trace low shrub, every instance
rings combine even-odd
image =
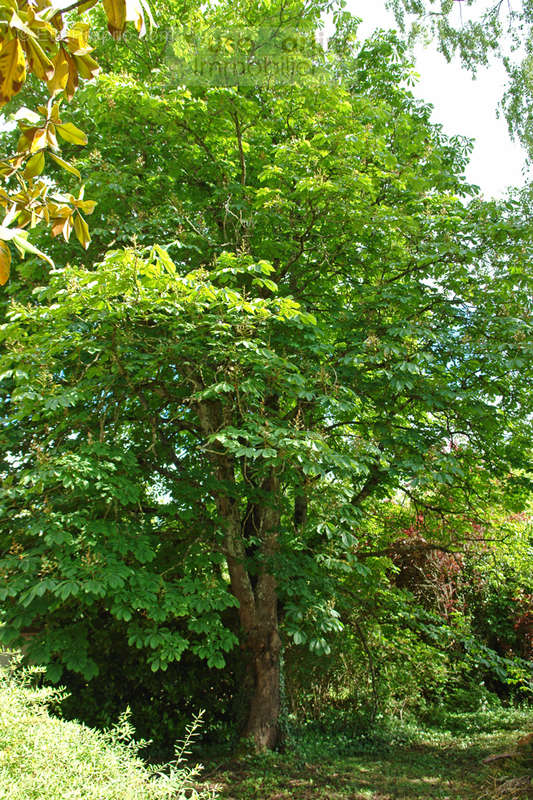
[[[5,668],[0,670],[0,798],[12,800],[137,800],[204,800],[215,797],[210,790],[195,787],[195,780],[200,770],[199,766],[189,767],[183,763],[183,758],[196,731],[198,720],[190,727],[186,740],[177,748],[175,761],[163,766],[147,767],[138,754],[143,743],[134,741],[132,727],[125,714],[113,729],[103,734],[77,722],[61,720],[49,712],[62,700],[61,692],[48,687],[34,688],[35,676],[40,672],[36,668],[17,672]]]

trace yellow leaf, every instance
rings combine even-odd
[[[72,99],[78,86],[79,79],[78,74],[78,69],[74,58],[67,54],[65,54],[68,65],[68,78],[65,90],[65,95],[69,101]]]
[[[29,128],[25,129],[19,138],[17,146],[17,153],[24,153],[29,150],[33,136],[35,132],[36,128]]]
[[[44,152],[40,151],[42,152],[37,153],[30,158],[27,163],[24,172],[24,177],[28,179],[33,178],[41,174],[44,168],[45,164],[45,159]]]
[[[91,215],[94,211],[97,204],[94,200],[78,200],[76,204],[77,208],[82,211],[86,214]]]
[[[47,132],[46,128],[40,128],[38,129],[34,129],[35,131],[29,148],[31,153],[35,153],[39,150],[44,149],[47,145]]]
[[[61,98],[59,101],[52,103],[52,98],[48,105],[48,113],[47,117],[54,123],[61,123],[60,116],[60,110]]]
[[[51,232],[52,236],[55,237],[62,234],[66,242],[69,241],[72,230],[72,216],[67,216],[67,217],[58,219],[53,225]]]
[[[65,53],[62,47],[60,47],[53,61],[54,72],[50,79],[47,82],[48,89],[51,96],[53,96],[58,92],[65,89],[69,76],[69,64]]]
[[[47,146],[55,150],[59,149],[59,147],[56,135],[56,126],[50,123],[47,127],[46,138]]]
[[[52,78],[54,71],[54,66],[37,41],[28,38],[24,43],[24,49],[28,59],[28,63],[31,70],[39,79],[45,81]]]
[[[18,15],[14,10],[9,23],[9,28],[16,29],[22,33],[24,37],[31,38],[35,38],[35,34],[23,21]]]
[[[18,38],[14,38],[4,44],[0,52],[0,106],[4,105],[21,89],[26,77],[26,63],[23,50]]]
[[[127,7],[126,0],[102,0],[108,23],[108,29],[114,39],[118,39],[124,31],[126,25]]]
[[[50,18],[51,25],[55,28],[57,32],[61,33],[64,26],[63,15],[58,11]]]
[[[9,160],[4,161],[0,161],[0,177],[7,178],[13,175],[21,166],[25,160],[24,155],[19,155],[10,157]],[[0,204],[3,203],[4,195],[4,190],[0,188]]]
[[[77,168],[57,155],[50,152],[49,154],[52,159],[60,166],[65,170],[73,174],[79,179],[81,180],[81,175]]]
[[[141,36],[145,35],[146,29],[145,19],[149,19],[150,24],[154,24],[150,9],[147,0],[102,0],[108,21],[108,28],[113,38],[118,39],[124,31],[127,21],[132,21]]]
[[[98,64],[92,56],[88,54],[82,55],[73,55],[71,59],[74,63],[82,78],[89,80],[95,78],[101,69]]]
[[[72,54],[82,55],[92,50],[89,45],[88,36],[89,38],[90,26],[86,23],[78,22],[66,33],[66,43],[69,50]]]
[[[11,254],[9,246],[3,241],[0,241],[0,285],[6,284],[9,278],[10,273],[11,259]]]
[[[87,249],[91,241],[91,238],[88,225],[80,213],[77,213],[75,217],[74,226],[75,232],[78,239],[81,245],[86,249]]]
[[[57,131],[62,138],[67,142],[79,145],[86,145],[88,141],[87,136],[71,122],[67,122],[56,126]]]

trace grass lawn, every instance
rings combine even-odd
[[[367,753],[306,759],[304,754],[289,753],[243,758],[228,763],[207,765],[204,780],[212,787],[217,787],[222,798],[230,800],[390,800],[395,797],[404,800],[425,800],[431,798],[454,800],[492,797],[503,775],[481,763],[487,755],[512,749],[519,737],[533,730],[533,713],[517,712],[498,712],[498,714],[452,715],[437,728],[418,729],[409,744],[387,747]],[[533,798],[533,787],[529,794],[520,794],[520,799]],[[505,794],[506,800],[514,800],[517,794]]]

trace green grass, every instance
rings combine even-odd
[[[496,796],[495,791],[500,782],[500,775],[482,763],[485,756],[510,749],[521,735],[533,730],[533,711],[507,710],[500,709],[472,714],[441,714],[437,725],[423,727],[403,726],[392,745],[375,745],[373,751],[356,753],[357,742],[352,743],[353,755],[346,755],[346,744],[342,742],[343,755],[333,755],[329,734],[324,749],[330,754],[322,758],[317,757],[320,741],[316,740],[312,758],[307,759],[305,751],[244,758],[218,767],[214,764],[207,768],[206,783],[217,788],[224,800],[390,800],[397,798],[403,800],[475,800]],[[533,797],[533,790],[528,794],[520,794],[520,799]],[[369,742],[363,742],[362,749],[370,750]],[[505,800],[513,800],[515,795],[510,794]]]
[[[198,771],[184,767],[179,761],[160,769],[147,767],[138,755],[139,745],[133,740],[131,727],[125,717],[109,734],[98,732],[78,723],[60,720],[49,713],[48,705],[58,702],[61,697],[53,690],[32,688],[31,682],[35,677],[35,670],[14,680],[6,670],[0,672],[0,800],[186,800],[206,800],[214,794],[206,785],[197,791],[195,785]]]

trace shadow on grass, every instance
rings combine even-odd
[[[208,782],[217,785],[224,800],[390,800],[398,798],[405,800],[428,800],[435,797],[444,800],[476,800],[487,794],[495,784],[493,773],[482,761],[485,756],[510,746],[524,732],[516,729],[510,730],[471,732],[467,736],[446,732],[434,740],[389,749],[385,752],[309,761],[305,761],[289,753],[283,755],[275,754],[232,762],[209,774]]]

